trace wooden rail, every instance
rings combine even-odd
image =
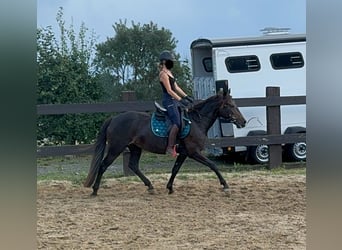
[[[218,147],[235,146],[239,146],[243,145],[246,146],[250,146],[264,144],[268,145],[283,144],[301,142],[306,141],[306,133],[302,133],[298,134],[272,135],[262,135],[243,137],[231,138],[233,137],[224,137],[217,139],[207,139],[207,147]],[[92,144],[82,144],[78,145],[51,146],[37,147],[37,156],[40,157],[56,156],[71,155],[87,155],[92,154],[94,149]]]
[[[37,114],[40,115],[68,114],[87,113],[104,113],[132,111],[141,111],[146,112],[155,110],[154,103],[151,101],[128,101],[126,102],[98,103],[88,104],[47,104],[37,105]],[[234,99],[238,107],[266,106],[291,105],[306,104],[306,96],[290,96],[288,97],[269,97],[247,98],[238,98]]]

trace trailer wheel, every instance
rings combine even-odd
[[[255,146],[250,146],[248,147],[247,156],[248,161],[253,164],[264,164],[268,162],[269,160],[269,152],[268,145],[262,144]],[[266,131],[260,130],[253,130],[255,131],[251,131],[246,135],[248,136],[261,135],[265,135],[267,134]]]
[[[289,160],[294,161],[305,161],[306,159],[306,143],[304,142],[297,142],[299,143],[289,144],[285,145],[285,153]]]
[[[268,145],[267,145],[261,144],[263,145],[253,146],[249,147],[249,157],[251,161],[251,163],[264,164],[268,162],[269,160],[269,152]]]
[[[284,146],[284,150],[285,158],[289,160],[290,161],[306,161],[306,142],[296,142],[298,143],[291,144],[287,144]],[[290,127],[285,130],[284,134],[304,133],[306,133],[306,128],[296,126],[298,127]]]

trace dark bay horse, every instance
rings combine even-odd
[[[159,154],[165,154],[167,143],[167,138],[159,137],[152,132],[150,123],[151,115],[143,112],[129,111],[110,118],[105,121],[100,130],[95,145],[95,150],[87,178],[84,184],[85,188],[93,185],[93,191],[92,195],[96,195],[99,188],[102,176],[110,164],[128,147],[130,151],[129,167],[144,183],[148,188],[149,191],[153,191],[153,187],[150,181],[139,169],[139,160],[143,150]],[[222,176],[214,162],[211,161],[201,153],[205,146],[208,131],[218,117],[222,117],[233,123],[239,128],[245,127],[246,121],[236,105],[229,92],[222,94],[218,94],[196,104],[188,112],[188,116],[191,121],[191,128],[188,136],[179,141],[178,152],[179,154],[172,169],[172,174],[167,184],[167,188],[170,194],[173,193],[173,182],[180,168],[187,157],[189,157],[207,166],[215,172],[222,186],[224,191],[228,191],[228,184]],[[103,157],[107,146],[107,155]]]

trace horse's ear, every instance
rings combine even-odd
[[[224,98],[225,97],[228,95],[226,94],[230,95],[231,89],[229,88],[228,90],[220,92],[223,94]],[[223,90],[222,87],[221,90]]]
[[[222,95],[225,96],[226,94],[226,90],[225,92],[223,88],[220,88],[217,92],[218,95]]]

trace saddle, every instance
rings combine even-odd
[[[156,136],[161,137],[168,137],[169,131],[171,128],[172,123],[171,122],[167,114],[167,110],[163,107],[157,102],[156,101],[154,102],[156,110],[152,113],[151,122],[151,127],[152,131]],[[182,139],[186,137],[189,134],[190,130],[191,122],[184,111],[182,110],[181,114],[181,118],[182,122],[181,128],[178,134],[178,137]]]

